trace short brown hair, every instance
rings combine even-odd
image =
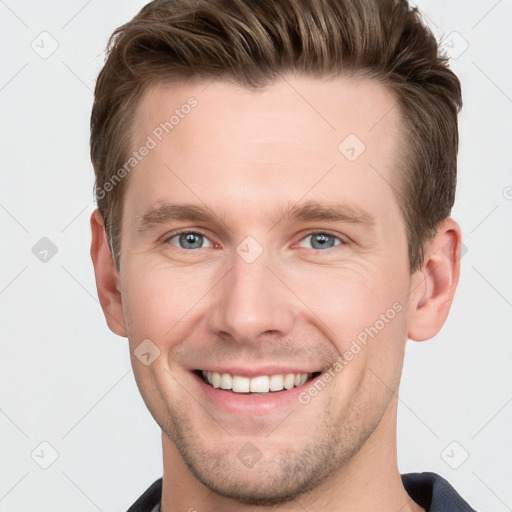
[[[91,119],[91,157],[96,177],[95,189],[98,208],[103,217],[114,261],[119,270],[122,201],[126,178],[112,187],[105,187],[125,161],[132,145],[130,128],[138,101],[148,85],[161,81],[177,81],[195,77],[207,79],[226,78],[250,88],[260,88],[270,84],[284,72],[295,72],[318,78],[343,74],[358,75],[378,80],[394,92],[402,117],[404,150],[400,181],[395,189],[407,228],[410,271],[416,271],[423,263],[424,245],[435,233],[436,226],[450,214],[455,197],[458,136],[457,116],[462,104],[460,82],[448,66],[447,57],[441,53],[434,35],[422,22],[417,9],[412,9],[407,1],[391,0],[155,0],[147,5],[129,22],[115,30],[108,43],[108,57],[97,81]]]

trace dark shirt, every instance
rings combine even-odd
[[[444,478],[434,473],[428,472],[422,473],[412,473],[401,475],[403,486],[411,498],[428,512],[476,512],[467,503]],[[127,512],[159,512],[159,508],[162,492],[162,477],[153,483],[128,510]]]

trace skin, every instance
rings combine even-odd
[[[449,217],[439,226],[436,237],[426,246],[424,266],[411,275],[408,263],[406,229],[396,196],[401,118],[392,93],[376,81],[339,78],[324,80],[288,75],[257,93],[225,81],[150,86],[135,111],[133,147],[138,148],[161,122],[193,95],[199,104],[130,172],[124,197],[120,270],[114,268],[101,216],[96,210],[91,217],[93,259],[99,298],[111,331],[129,339],[134,375],[147,407],[162,429],[164,470],[162,512],[194,509],[206,511],[299,510],[387,511],[424,510],[411,500],[402,486],[396,458],[396,425],[397,397],[406,340],[427,340],[436,334],[446,320],[458,280],[461,237],[459,225]],[[397,302],[402,310],[305,405],[295,400],[265,414],[228,413],[214,406],[199,389],[190,368],[207,368],[210,364],[283,365],[325,371],[350,348],[352,341]],[[345,221],[289,221],[281,215],[287,207],[311,200],[326,204],[335,202],[364,210],[375,220],[372,227]],[[171,221],[140,230],[141,216],[164,201],[210,207],[216,214],[215,222]],[[364,152],[352,163],[337,149],[340,142],[352,132],[367,146]],[[159,348],[161,354],[147,367],[134,356],[134,349],[147,338]],[[250,264],[237,253],[237,247],[250,234],[264,251]],[[194,250],[172,235],[183,228],[204,235],[203,246]],[[262,456],[253,467],[245,467],[236,453],[250,441]],[[317,248],[312,230],[333,235],[328,248]]]

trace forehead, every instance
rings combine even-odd
[[[162,83],[154,84],[146,90],[136,109],[133,130],[133,147],[136,151],[144,145],[152,146],[130,174],[125,199],[125,211],[137,216],[158,202],[175,201],[202,203],[220,212],[230,209],[238,215],[254,206],[252,213],[259,211],[269,219],[273,212],[265,210],[265,203],[274,204],[277,209],[302,199],[327,200],[335,196],[338,202],[361,202],[376,207],[384,201],[396,203],[396,168],[400,158],[400,118],[394,95],[377,81],[340,78],[328,80],[287,75],[261,90],[251,90],[228,81],[196,81],[171,85]]]

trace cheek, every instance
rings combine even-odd
[[[194,266],[190,267],[171,266],[168,262],[158,262],[154,264],[142,258],[135,258],[125,268],[125,278],[122,293],[125,310],[131,319],[128,336],[133,348],[143,340],[147,338],[153,341],[160,349],[163,354],[185,342],[200,329],[204,329],[205,307],[208,307],[210,293],[226,270],[219,268]]]
[[[310,318],[336,346],[340,353],[347,349],[353,340],[358,339],[364,344],[365,339],[371,339],[379,334],[393,334],[395,329],[403,330],[402,322],[405,298],[408,290],[406,274],[400,275],[379,265],[353,265],[337,269],[316,268],[302,269],[302,273],[295,275],[287,273],[290,286],[305,305],[302,309]]]
[[[332,372],[335,380],[334,391],[336,403],[331,404],[333,408],[343,410],[349,403],[353,397],[358,397],[353,407],[367,407],[371,414],[381,410],[391,397],[390,390],[395,390],[398,384],[404,351],[407,332],[407,308],[405,302],[408,290],[406,286],[407,276],[402,273],[400,280],[395,273],[382,271],[365,272],[345,269],[345,272],[323,274],[316,272],[313,280],[306,279],[301,288],[297,289],[304,302],[313,313],[309,320],[315,324],[335,347],[339,354],[337,362],[332,365]]]
[[[133,264],[127,271],[125,280],[126,284],[123,288],[123,304],[130,318],[129,338],[134,344],[139,339],[149,338],[157,343],[164,338],[166,333],[180,320],[199,298],[197,288],[194,284],[187,281],[179,271],[169,269],[165,271],[154,268],[148,271],[143,271],[142,265]]]
[[[395,389],[402,362],[407,330],[407,314],[405,301],[408,290],[408,276],[384,265],[367,266],[354,266],[333,272],[317,271],[302,274],[302,281],[297,280],[294,288],[312,313],[307,320],[314,324],[335,347],[343,364],[333,365],[333,372],[336,376],[338,403],[339,408],[345,406],[351,395],[361,392],[368,393],[369,400],[375,405],[375,401],[384,403],[389,397],[389,389]]]

